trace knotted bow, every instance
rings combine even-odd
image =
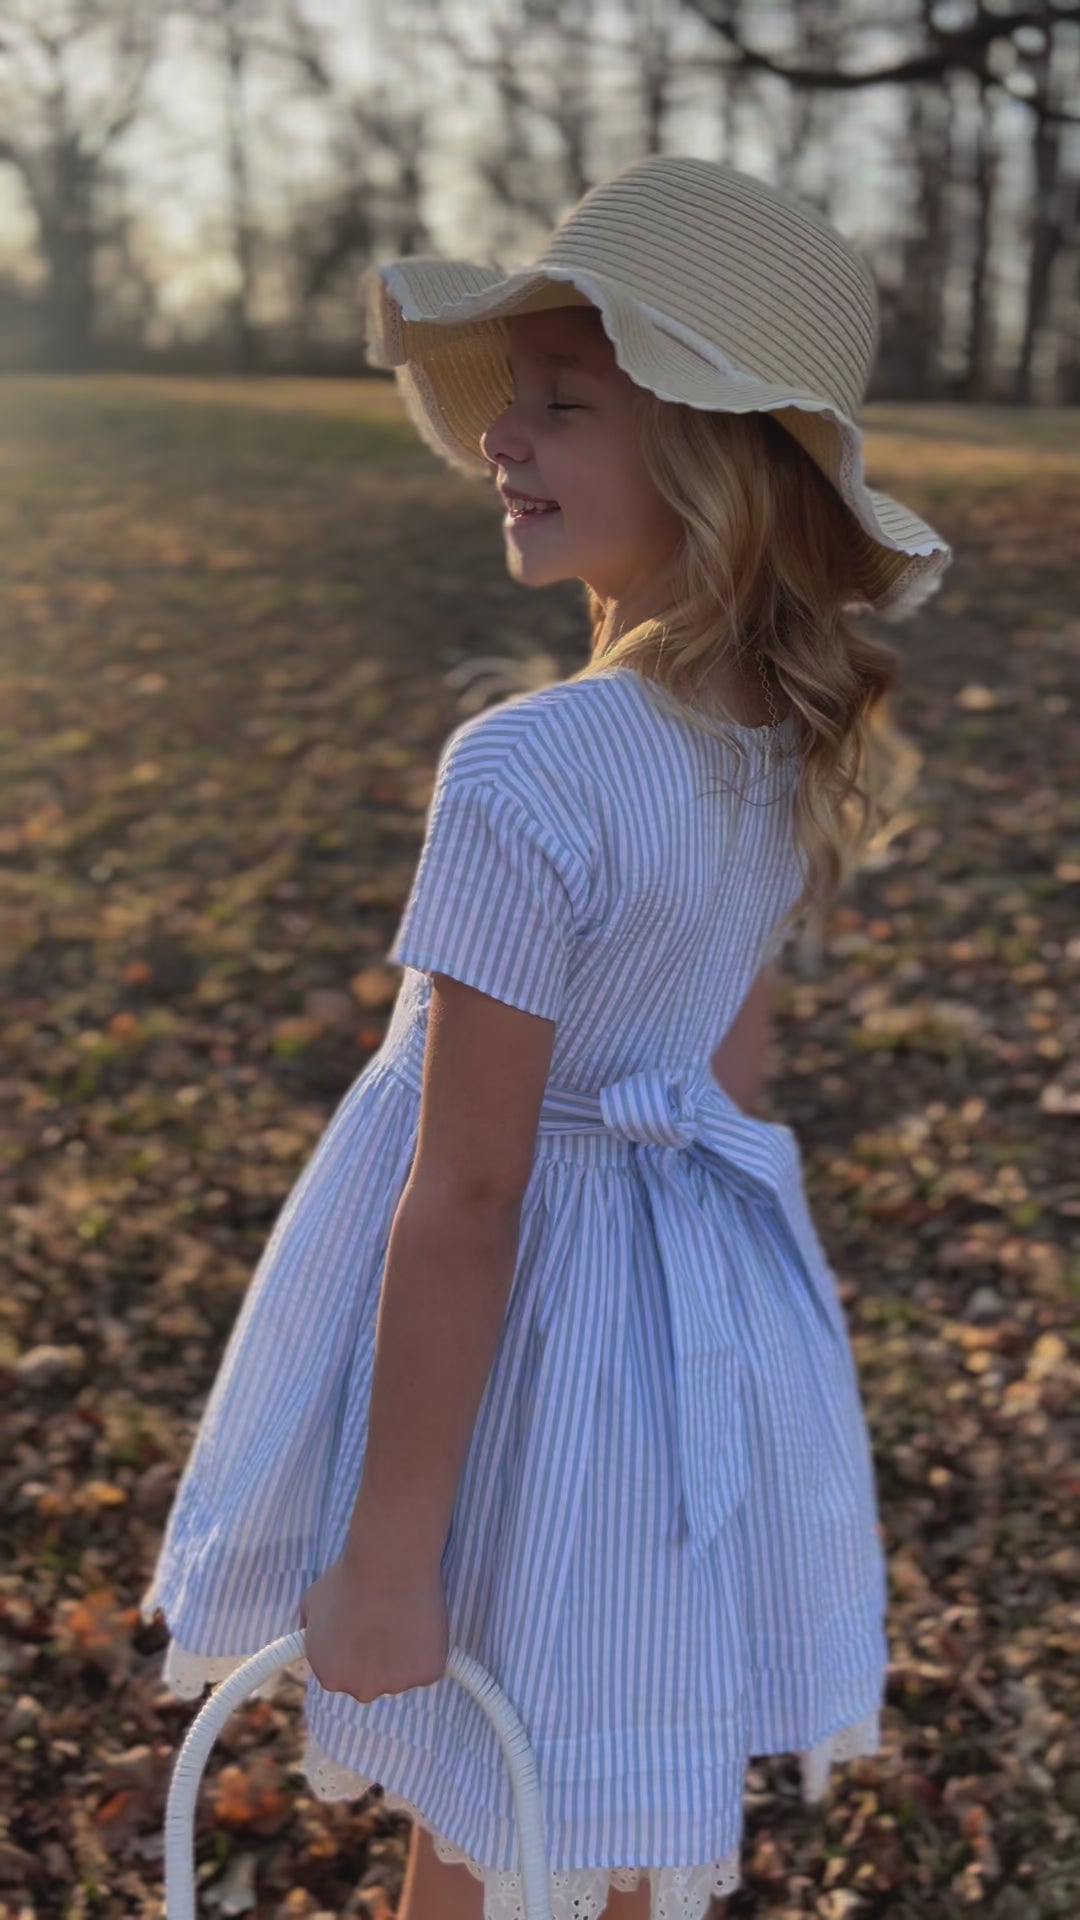
[[[733,1331],[737,1318],[731,1292],[737,1277],[671,1152],[687,1152],[753,1204],[771,1209],[813,1298],[835,1335],[843,1337],[842,1316],[803,1192],[798,1141],[790,1128],[748,1116],[704,1069],[660,1067],[638,1070],[591,1093],[548,1085],[538,1124],[542,1133],[611,1131],[632,1142],[648,1194],[665,1283],[675,1355],[677,1437],[681,1482],[693,1558],[698,1561],[747,1495],[750,1468],[742,1360]]]

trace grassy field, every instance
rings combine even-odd
[[[581,588],[526,594],[505,576],[496,503],[421,447],[388,382],[223,382],[120,378],[0,381],[0,534],[7,578],[2,665],[3,1181],[6,1221],[0,1350],[7,1431],[3,1608],[10,1704],[1,1727],[0,1914],[127,1917],[160,1913],[160,1831],[169,1766],[193,1711],[161,1690],[162,1633],[136,1617],[161,1525],[230,1324],[280,1205],[340,1097],[381,1039],[399,974],[383,960],[414,869],[438,746],[472,697],[462,670],[490,661],[540,682],[573,671],[586,657]],[[834,919],[821,966],[781,978],[771,1108],[799,1129],[817,1221],[842,1285],[874,1441],[893,1592],[885,1753],[841,1771],[826,1808],[801,1808],[793,1759],[756,1761],[747,1802],[746,1881],[730,1916],[870,1920],[1036,1920],[1080,1911],[1080,1606],[1078,1399],[1080,711],[1080,452],[1077,414],[879,405],[867,410],[869,480],[902,494],[956,544],[943,592],[906,626],[881,629],[904,659],[896,713],[923,759],[908,822]],[[207,1772],[198,1841],[206,1894],[222,1914],[391,1913],[409,1830],[380,1800],[329,1805],[300,1790],[297,1693],[237,1713]]]

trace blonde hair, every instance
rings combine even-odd
[[[710,412],[636,389],[641,453],[656,489],[681,518],[684,532],[673,564],[673,601],[661,614],[643,620],[601,649],[605,602],[586,585],[594,655],[572,680],[630,665],[650,679],[691,723],[741,749],[738,737],[724,731],[725,710],[714,702],[715,724],[695,693],[700,678],[727,663],[737,675],[756,658],[763,679],[789,699],[795,716],[794,750],[801,760],[792,816],[805,886],[783,922],[783,932],[800,920],[820,937],[827,916],[863,859],[895,832],[893,809],[914,780],[922,756],[892,720],[890,695],[900,667],[895,649],[852,623],[843,606],[856,598],[850,511],[776,414]]]

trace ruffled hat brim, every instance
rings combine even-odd
[[[770,383],[737,366],[715,346],[628,293],[603,272],[548,266],[507,272],[479,262],[410,255],[369,269],[364,286],[365,339],[368,364],[393,369],[405,409],[421,437],[437,454],[467,474],[490,476],[491,464],[481,450],[481,433],[509,404],[511,390],[504,321],[507,316],[573,303],[598,307],[618,365],[636,382],[664,399],[708,410],[770,412],[813,458],[845,502],[852,515],[860,596],[851,606],[868,605],[888,619],[904,618],[936,591],[953,555],[950,545],[926,521],[891,496],[866,484],[861,428],[831,401],[811,392]]]

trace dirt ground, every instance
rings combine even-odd
[[[137,1618],[161,1526],[230,1325],[279,1207],[341,1096],[380,1041],[400,976],[383,960],[412,876],[439,744],[474,701],[571,672],[587,657],[582,588],[528,594],[506,576],[496,502],[419,446],[388,382],[188,382],[122,378],[0,381],[0,544],[5,557],[0,835],[5,1019],[0,1085],[5,1284],[0,1309],[5,1707],[0,1707],[0,1914],[148,1916],[161,1913],[161,1828],[170,1766],[194,1710],[161,1689],[164,1632]],[[791,956],[779,981],[770,1109],[799,1129],[818,1224],[841,1284],[873,1437],[893,1596],[885,1751],[839,1770],[826,1807],[803,1808],[791,1757],[755,1761],[748,1778],[745,1876],[730,1917],[818,1915],[823,1920],[1036,1920],[1080,1911],[1080,1547],[1077,1542],[1080,1291],[1080,924],[1080,608],[1080,433],[1076,414],[882,405],[867,410],[870,481],[901,494],[954,541],[957,558],[938,597],[889,638],[904,660],[895,713],[922,758],[901,829],[835,915],[820,957]],[[398,1898],[409,1828],[373,1794],[357,1804],[318,1802],[299,1779],[299,1690],[238,1710],[207,1767],[196,1840],[203,1903],[221,1915],[390,1914]]]

